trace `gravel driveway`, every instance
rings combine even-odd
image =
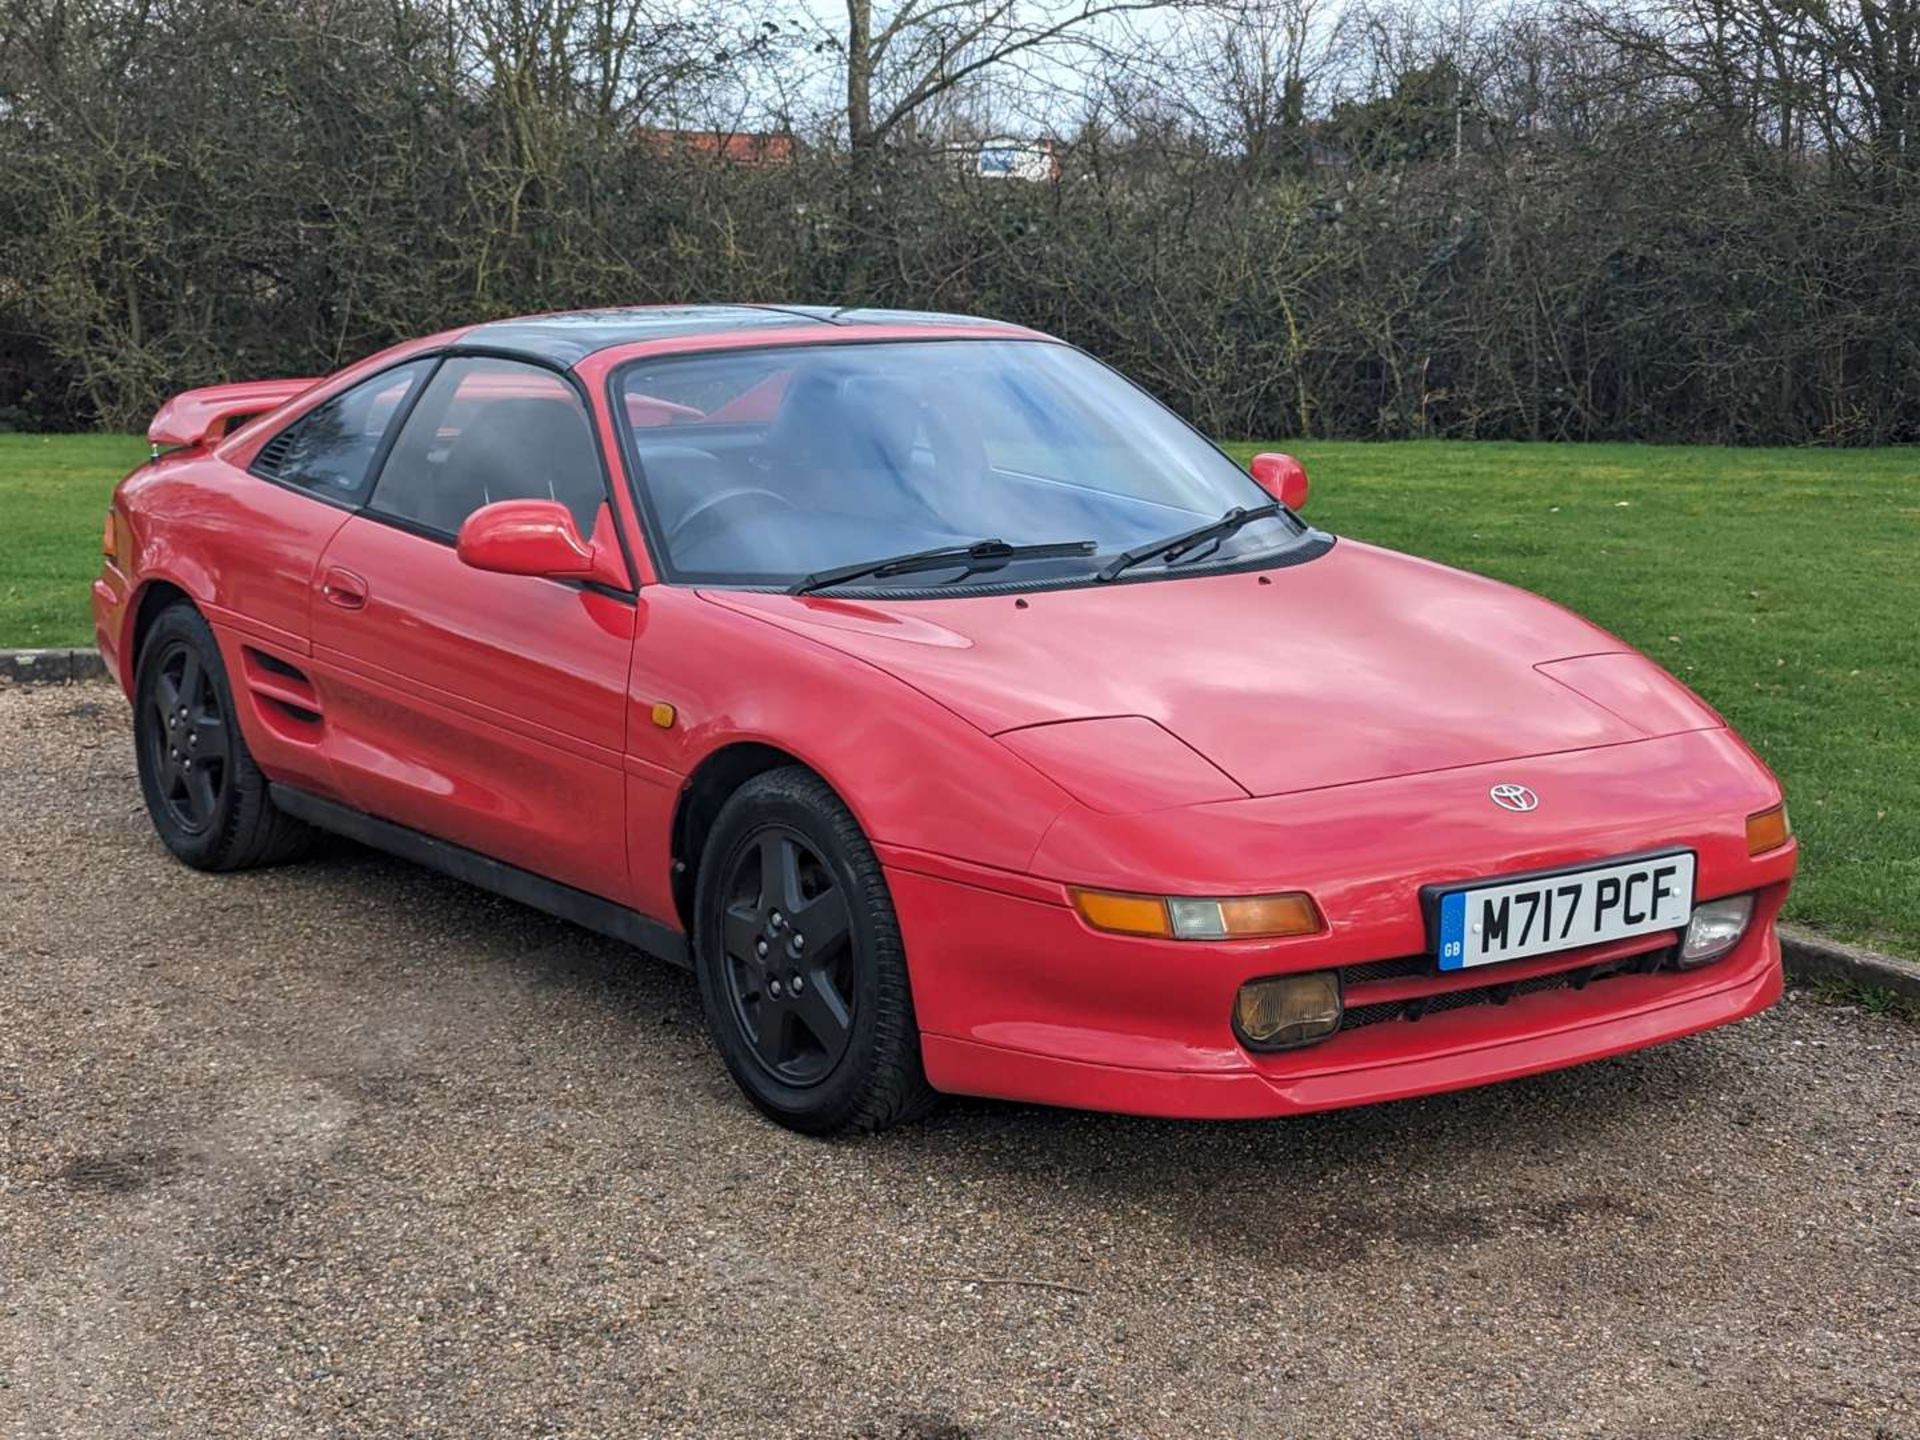
[[[1799,999],[1731,1030],[1562,1074],[1444,1098],[1280,1123],[1183,1125],[969,1102],[880,1140],[824,1144],[787,1135],[750,1113],[703,1040],[693,979],[599,938],[432,875],[346,847],[304,866],[218,879],[166,859],[139,805],[121,697],[93,686],[0,692],[0,1427],[5,1436],[864,1436],[877,1440],[1046,1435],[1920,1436],[1920,1029]]]

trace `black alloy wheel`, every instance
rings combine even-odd
[[[810,1087],[830,1075],[844,1057],[852,1037],[857,999],[855,954],[847,898],[824,861],[801,834],[782,826],[767,826],[737,857],[726,886],[727,899],[723,928],[727,998],[741,1032],[751,1040],[754,1058],[783,1084]]]
[[[172,822],[188,835],[202,834],[212,824],[224,796],[230,768],[227,719],[219,695],[190,638],[180,637],[168,641],[153,658],[154,675],[139,716],[140,734],[157,795]]]
[[[708,1028],[733,1078],[762,1113],[793,1130],[817,1135],[882,1129],[924,1114],[938,1098],[924,1078],[903,942],[884,874],[851,812],[820,776],[796,765],[765,772],[746,781],[723,805],[703,846],[696,878],[693,948]]]

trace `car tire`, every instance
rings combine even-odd
[[[881,867],[850,811],[820,776],[791,766],[757,775],[731,796],[717,817],[704,848],[696,885],[694,951],[706,1020],[725,1064],[750,1101],[778,1124],[809,1135],[881,1130],[925,1115],[938,1100],[924,1075],[902,937]]]
[[[133,714],[137,767],[145,803],[159,837],[173,855],[195,869],[229,871],[285,862],[305,853],[315,837],[311,828],[274,807],[266,778],[254,761],[239,728],[231,687],[211,627],[193,606],[176,602],[157,616],[142,643],[136,667]]]

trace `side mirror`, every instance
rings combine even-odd
[[[1268,494],[1292,510],[1299,511],[1304,507],[1309,493],[1308,479],[1304,466],[1292,456],[1276,452],[1264,452],[1254,456],[1250,464],[1251,476]]]
[[[619,552],[603,539],[583,540],[567,507],[553,500],[524,499],[498,501],[470,513],[458,533],[456,547],[459,560],[473,568],[492,572],[597,582],[623,590],[631,588],[631,581]]]

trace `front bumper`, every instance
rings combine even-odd
[[[1012,877],[880,846],[906,942],[928,1079],[941,1090],[1090,1108],[1192,1118],[1266,1116],[1338,1107],[1460,1088],[1602,1058],[1743,1018],[1771,1005],[1781,990],[1776,922],[1798,857],[1795,845],[1750,857],[1743,817],[1778,801],[1777,784],[1731,733],[1719,730],[1528,761],[1139,816],[1064,815],[1042,844],[1031,875]],[[1421,885],[1569,866],[1671,845],[1695,852],[1698,900],[1752,891],[1757,901],[1748,933],[1731,953],[1699,969],[1647,968],[1678,934],[1425,979],[1395,963],[1427,953]],[[1319,902],[1329,924],[1322,934],[1278,940],[1188,943],[1095,932],[1066,904],[1066,881],[1151,893],[1230,894],[1304,889]],[[1298,1050],[1261,1054],[1240,1046],[1229,1018],[1238,988],[1255,977],[1325,969],[1341,970],[1350,1012],[1339,1033]],[[1488,783],[1509,778],[1531,786],[1555,808],[1551,816],[1511,815],[1485,801]],[[1440,987],[1487,987],[1484,1004],[1456,994],[1406,1012],[1391,1001]]]
[[[1216,1059],[1190,1068],[1128,1061],[1174,1061],[1180,1048],[1155,1039],[1071,1026],[983,1027],[1000,1041],[925,1032],[922,1052],[929,1082],[942,1091],[1113,1112],[1187,1119],[1266,1118],[1394,1100],[1487,1084],[1621,1054],[1745,1018],[1774,1004],[1782,989],[1779,943],[1770,912],[1729,956],[1692,972],[1623,973],[1578,991],[1566,988],[1521,995],[1499,1006],[1484,1005],[1338,1033],[1317,1045],[1275,1055],[1228,1054],[1209,1044],[1187,1047],[1186,1060]]]

